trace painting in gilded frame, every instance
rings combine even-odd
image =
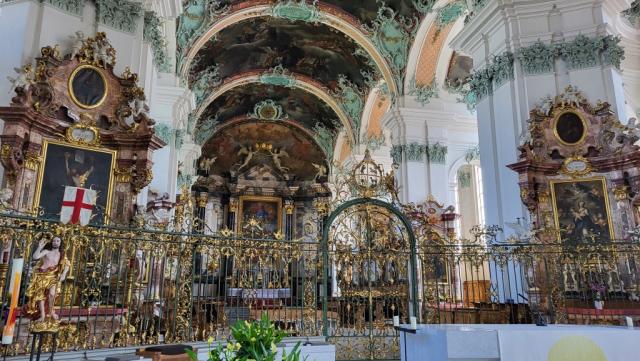
[[[43,155],[44,160],[39,170],[37,187],[34,208],[40,207],[44,217],[51,219],[59,218],[65,186],[80,186],[82,176],[86,178],[83,188],[97,190],[96,206],[94,206],[91,224],[101,224],[107,222],[111,202],[113,175],[116,159],[116,151],[79,145],[63,142],[45,140],[43,146]]]
[[[561,230],[560,237],[563,241],[576,244],[581,243],[608,242],[614,238],[608,194],[606,188],[606,182],[603,177],[584,179],[551,181],[551,190],[555,221],[557,226]]]
[[[270,237],[277,232],[281,232],[282,216],[282,203],[280,198],[274,197],[244,196],[240,198],[239,221],[239,231],[243,233],[248,233],[248,225],[253,218],[259,225],[261,230],[256,234],[262,237]]]

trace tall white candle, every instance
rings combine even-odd
[[[410,323],[411,329],[417,329],[417,321],[416,317],[412,316],[411,318],[410,316]]]
[[[399,316],[393,316],[393,325],[394,327],[398,327],[400,323],[399,322]]]

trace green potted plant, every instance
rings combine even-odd
[[[275,328],[275,326],[269,319],[267,314],[263,314],[261,319],[253,322],[243,321],[238,321],[231,329],[233,339],[224,346],[220,342],[214,349],[210,348],[214,341],[210,336],[208,342],[209,344],[208,361],[275,361],[278,349],[276,345],[281,342],[286,333],[281,330]],[[300,344],[299,341],[288,355],[283,349],[282,361],[300,361]],[[198,361],[197,354],[190,350],[186,350],[191,360]]]

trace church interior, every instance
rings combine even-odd
[[[313,360],[631,360],[640,320],[640,77],[640,0],[0,0],[0,321],[3,358],[13,360],[225,360]],[[254,348],[265,330],[277,330],[273,340]],[[242,341],[242,330],[260,329],[252,340]],[[495,332],[492,341],[471,333]],[[494,344],[496,355],[482,354]]]

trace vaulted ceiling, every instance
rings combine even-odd
[[[216,137],[228,136],[228,131],[220,132],[231,122],[288,122],[299,127],[278,128],[293,132],[304,131],[311,136],[330,162],[337,135],[344,130],[351,144],[358,142],[362,114],[369,93],[375,86],[392,99],[402,94],[408,55],[421,19],[431,10],[436,0],[327,0],[323,1],[287,0],[274,1],[264,0],[243,1],[231,0],[186,0],[183,14],[178,18],[177,38],[179,71],[195,94],[197,108],[194,114],[194,138],[203,148],[203,152],[215,152]],[[257,140],[247,138],[233,144],[239,148],[242,141],[249,144]]]

